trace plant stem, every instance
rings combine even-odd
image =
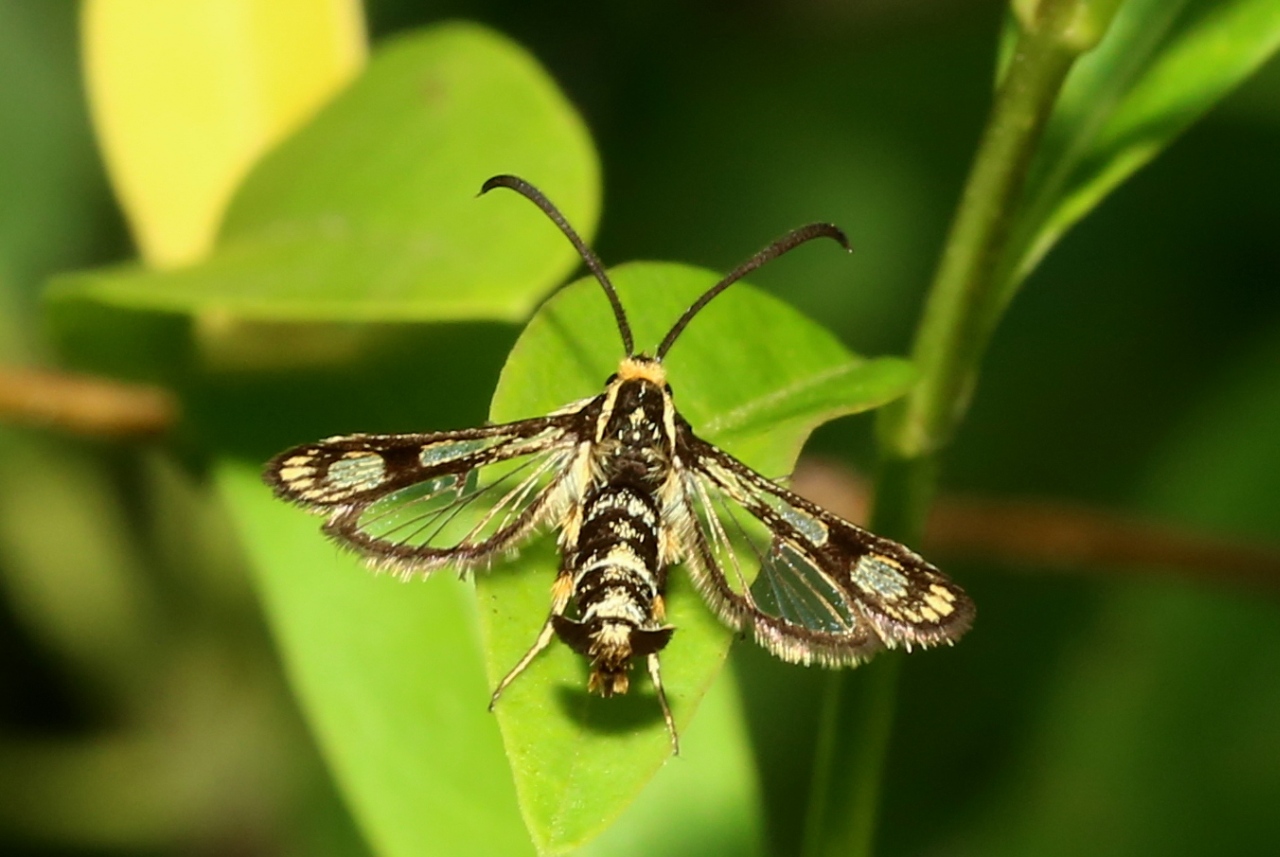
[[[935,487],[936,452],[946,443],[965,412],[976,379],[978,366],[1004,304],[1000,298],[1011,227],[1022,198],[1029,165],[1073,60],[1096,43],[1118,0],[1019,0],[1015,5],[1021,26],[1014,53],[1000,85],[937,269],[912,351],[922,379],[905,399],[882,411],[878,428],[881,458],[875,486],[872,525],[880,534],[918,545]],[[816,759],[804,853],[808,857],[871,855],[896,694],[899,658],[882,656],[878,662],[862,669],[862,698],[855,718],[840,717],[848,696],[844,674],[836,674],[829,683],[816,749],[827,756]]]
[[[978,366],[1002,309],[1000,272],[1032,156],[1068,71],[1079,54],[1078,46],[1062,37],[1060,30],[1068,24],[1080,0],[1042,0],[1034,28],[1023,29],[997,95],[929,293],[912,354],[922,380],[903,401],[886,408],[881,423],[881,443],[889,455],[901,459],[931,454],[946,443],[967,407],[976,379]]]

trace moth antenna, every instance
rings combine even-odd
[[[844,232],[833,224],[825,223],[813,223],[798,228],[785,235],[757,253],[730,273],[697,299],[681,316],[662,341],[656,352],[656,359],[661,360],[694,316],[712,300],[731,285],[771,260],[812,239],[824,237],[834,239],[847,251],[851,252],[852,248]]]
[[[515,191],[535,204],[555,223],[576,249],[584,262],[603,288],[611,305],[627,356],[634,356],[634,346],[632,332],[621,302],[599,258],[585,243],[563,215],[545,195],[530,183],[516,176],[504,174],[491,177],[483,185],[478,195],[483,195],[496,187],[504,187]]]

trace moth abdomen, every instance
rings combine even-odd
[[[638,485],[605,485],[593,490],[584,501],[585,512],[576,543],[569,554],[573,585],[574,617],[556,617],[555,632],[568,646],[592,660],[589,689],[607,696],[628,691],[631,659],[656,653],[665,645],[672,631],[662,625],[661,597],[664,579],[658,556],[659,511],[655,499]]]

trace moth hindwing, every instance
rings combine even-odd
[[[834,225],[814,224],[795,230],[757,254],[706,292],[678,319],[652,356],[636,353],[624,310],[602,264],[543,195],[521,179],[498,175],[483,186],[514,189],[545,210],[577,248],[610,300],[626,355],[601,392],[545,416],[469,430],[420,434],[360,434],[335,437],[287,450],[268,462],[264,478],[278,496],[326,516],[325,532],[376,566],[407,576],[446,567],[465,572],[517,549],[539,531],[556,531],[562,559],[552,587],[549,615],[533,644],[495,688],[490,705],[555,636],[591,662],[587,688],[604,696],[628,692],[632,662],[644,659],[674,747],[678,751],[675,725],[662,684],[659,655],[676,630],[665,621],[664,596],[670,571],[683,567],[719,619],[786,661],[841,666],[858,664],[883,648],[929,646],[956,640],[971,624],[975,608],[962,590],[909,548],[866,531],[797,496],[696,435],[675,407],[662,359],[693,316],[712,298],[761,264],[817,236],[848,243]]]

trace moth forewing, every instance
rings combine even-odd
[[[339,543],[363,555],[372,567],[408,575],[430,572],[447,564],[461,570],[489,563],[495,554],[518,547],[527,537],[561,513],[566,503],[563,466],[578,444],[576,411],[467,431],[430,434],[339,436],[284,452],[268,463],[263,477],[278,495],[329,517],[323,529]]]

